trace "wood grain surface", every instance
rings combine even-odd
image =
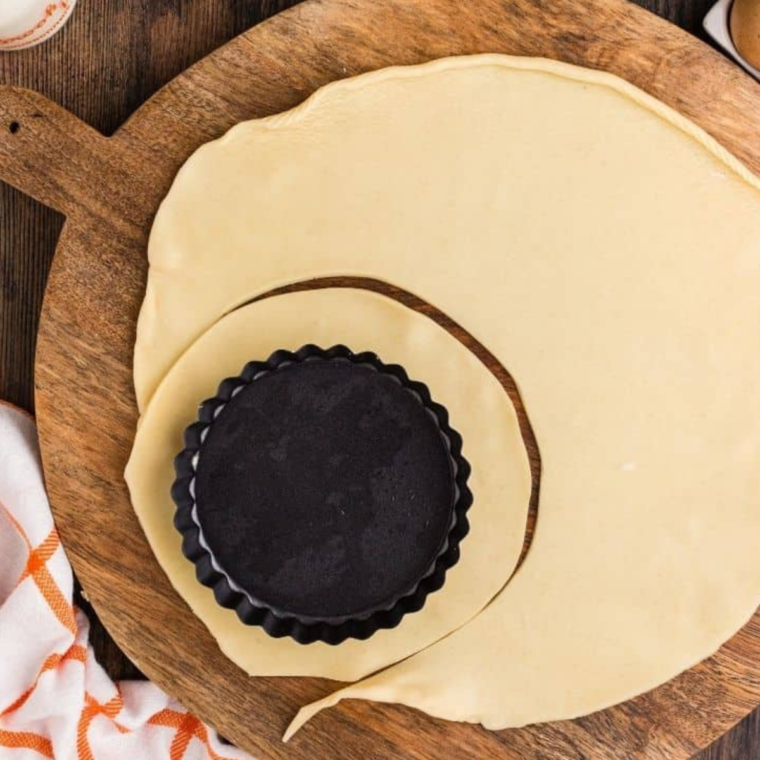
[[[53,273],[40,344],[38,399],[47,476],[57,520],[77,572],[112,633],[148,673],[230,737],[262,757],[385,757],[624,758],[689,758],[760,702],[760,620],[759,616],[716,657],[649,695],[583,720],[496,734],[430,719],[405,709],[352,702],[321,717],[288,749],[279,744],[278,735],[298,703],[330,689],[325,683],[300,679],[248,679],[221,657],[157,568],[131,512],[120,476],[131,442],[135,413],[129,375],[135,318],[144,282],[144,245],[151,217],[176,168],[194,147],[240,119],[285,109],[328,80],[389,63],[408,63],[457,52],[498,51],[545,55],[618,72],[695,119],[760,173],[760,89],[718,55],[634,7],[607,0],[577,6],[568,0],[546,3],[486,0],[471,8],[448,0],[325,1],[308,3],[251,32],[175,82],[108,140],[44,99],[22,91],[0,90],[0,175],[67,216]],[[45,47],[0,56],[0,83],[34,87],[104,134],[111,134],[144,99],[194,61],[264,17],[294,2],[157,1],[140,4],[81,0],[69,26]],[[2,185],[0,201],[0,396],[32,408],[32,357],[41,297],[63,216]],[[750,718],[699,758],[744,760],[760,756],[760,718]],[[707,9],[704,2],[659,1],[648,7],[694,30]],[[98,624],[93,635],[101,657],[117,677],[136,673]],[[108,539],[93,542],[95,531]]]

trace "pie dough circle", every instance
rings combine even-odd
[[[355,680],[400,660],[429,645],[464,624],[488,603],[512,574],[522,548],[531,488],[530,469],[514,406],[498,380],[470,350],[431,319],[387,297],[366,290],[333,288],[274,296],[243,307],[218,321],[180,358],[158,388],[140,422],[126,474],[134,508],[157,559],[177,591],[214,636],[223,652],[249,674],[318,676],[346,681]],[[174,478],[173,459],[182,447],[182,431],[195,419],[198,403],[215,394],[221,378],[237,375],[248,360],[266,357],[279,348],[294,350],[307,342],[327,347],[341,342],[356,350],[374,350],[384,362],[401,364],[412,377],[427,384],[434,399],[448,410],[451,420],[463,439],[463,453],[473,469],[468,484],[476,501],[467,513],[471,531],[462,542],[460,561],[448,572],[444,588],[430,595],[421,611],[407,615],[397,628],[379,631],[366,641],[348,640],[336,648],[318,641],[305,647],[288,638],[272,639],[261,628],[243,625],[233,611],[218,606],[211,590],[197,583],[193,564],[181,554],[181,537],[173,525],[174,506],[169,493]]]

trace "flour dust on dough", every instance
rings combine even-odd
[[[177,591],[214,636],[223,652],[250,675],[307,675],[353,681],[408,656],[455,630],[480,611],[502,588],[513,571],[522,548],[531,488],[530,469],[514,406],[498,380],[473,353],[431,319],[389,298],[365,290],[333,288],[275,296],[246,306],[219,320],[180,358],[158,388],[141,420],[126,474],[134,508],[156,556]],[[343,343],[357,351],[372,349],[386,362],[402,364],[413,378],[427,384],[434,399],[448,409],[452,423],[466,440],[462,451],[474,469],[468,483],[478,503],[469,510],[470,534],[462,541],[460,562],[448,572],[445,587],[429,596],[422,610],[407,616],[398,628],[379,631],[366,641],[349,640],[336,647],[318,641],[305,647],[289,638],[273,639],[263,629],[242,624],[235,612],[218,606],[211,590],[197,582],[194,565],[181,554],[181,537],[172,524],[175,508],[169,493],[174,478],[173,459],[181,448],[183,430],[195,419],[199,402],[214,395],[221,378],[237,375],[248,360],[265,358],[279,348],[296,350],[306,342],[327,346]]]
[[[314,277],[349,275],[376,278],[413,292],[459,322],[497,357],[518,381],[541,450],[543,470],[537,532],[525,564],[497,598],[474,620],[433,646],[301,713],[293,729],[321,707],[347,696],[405,703],[442,717],[498,728],[583,715],[646,691],[706,657],[748,620],[760,601],[760,385],[760,188],[753,176],[704,132],[652,98],[613,76],[543,60],[480,56],[387,70],[329,85],[291,113],[239,125],[190,157],[158,213],[150,242],[151,269],[135,352],[135,381],[141,410],[178,357],[223,314],[270,288]],[[507,459],[502,455],[478,465],[492,471]],[[432,375],[450,366],[442,359]]]

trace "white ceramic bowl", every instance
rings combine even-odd
[[[77,0],[0,0],[0,50],[7,51],[18,50],[36,45],[51,37],[61,29],[71,15]]]
[[[756,79],[760,82],[760,70],[756,69],[743,58],[734,45],[730,31],[730,16],[733,0],[719,0],[708,13],[703,22],[703,27],[710,37],[731,57]]]

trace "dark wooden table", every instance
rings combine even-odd
[[[57,37],[42,46],[18,53],[0,53],[0,83],[17,84],[41,91],[107,135],[114,131],[141,103],[182,70],[235,35],[271,15],[295,4],[299,0],[151,0],[147,2],[123,2],[119,0],[80,0],[71,21]],[[62,217],[0,182],[0,396],[33,412],[33,362],[36,330],[46,278],[62,222]],[[694,760],[754,760],[760,757],[760,713],[759,709]],[[640,4],[692,32],[701,35],[701,21],[713,0],[636,0]],[[91,636],[99,659],[113,678],[142,677],[139,672],[120,651],[83,599],[79,599],[93,622]]]

